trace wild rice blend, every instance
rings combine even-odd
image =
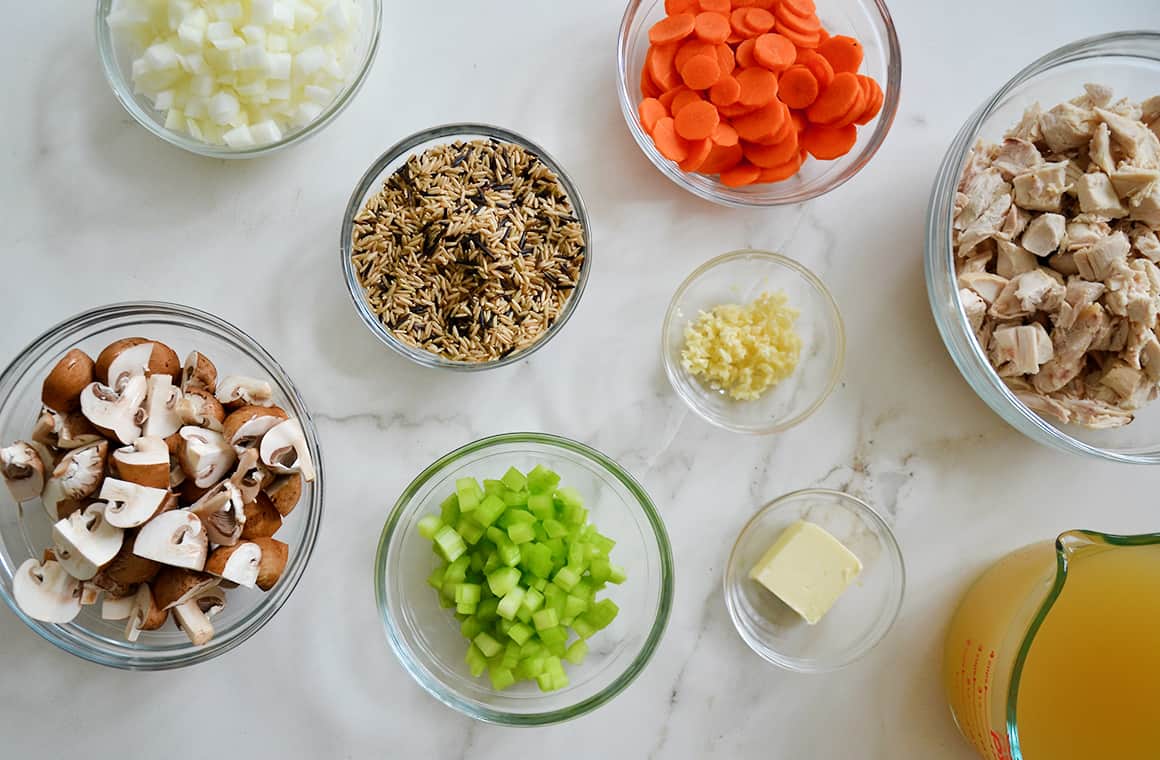
[[[439,145],[411,158],[384,183],[383,191],[371,198],[354,220],[352,263],[371,309],[383,324],[402,341],[453,361],[482,362],[497,359],[533,344],[554,322],[577,284],[585,256],[584,231],[558,177],[534,155],[517,145],[487,140]]]

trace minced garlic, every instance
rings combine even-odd
[[[714,390],[722,391],[734,400],[756,400],[766,391],[792,374],[799,361],[802,343],[800,336],[794,330],[794,323],[800,312],[789,305],[785,293],[761,293],[755,301],[748,305],[726,304],[716,306],[708,312],[700,312],[695,320],[686,327],[682,366],[692,375],[699,378]]]

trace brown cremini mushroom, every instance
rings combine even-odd
[[[205,572],[248,588],[254,588],[257,582],[261,562],[262,550],[258,544],[251,542],[241,542],[231,546],[223,546],[216,549],[209,555],[205,567]]]
[[[103,440],[96,444],[85,448],[72,450],[57,463],[45,485],[42,494],[43,505],[50,517],[55,519],[59,512],[60,502],[84,500],[95,494],[104,480],[108,446],[107,442]]]
[[[211,542],[218,545],[231,546],[237,542],[243,532],[245,520],[244,507],[240,494],[229,480],[219,483],[188,509],[200,519]]]
[[[296,473],[279,476],[265,486],[263,490],[279,513],[284,517],[290,514],[300,500],[302,492],[302,477]]]
[[[180,429],[179,434],[182,439],[178,451],[178,458],[185,473],[199,487],[208,487],[227,477],[236,460],[236,453],[221,434],[204,428],[185,426]]]
[[[107,502],[106,519],[112,524],[121,528],[134,528],[145,524],[161,511],[170,495],[167,489],[150,487],[127,481],[113,478],[106,478],[100,492],[100,498]]]
[[[273,536],[282,526],[282,516],[265,492],[259,492],[253,501],[245,504],[243,509],[245,520],[240,538],[244,540],[269,537]]]
[[[181,363],[174,351],[164,344],[138,337],[119,339],[100,352],[95,363],[95,377],[97,381],[119,391],[130,377],[165,374],[175,381],[179,379],[181,371]]]
[[[14,500],[19,504],[40,497],[45,485],[45,464],[40,454],[34,446],[24,441],[18,441],[0,450],[0,472]]]
[[[207,391],[212,394],[216,390],[217,382],[217,371],[215,365],[204,355],[197,351],[192,351],[187,357],[183,365],[181,384],[181,390],[186,393],[196,389]]]
[[[170,457],[168,447],[163,439],[152,436],[142,436],[131,445],[115,449],[111,454],[110,469],[115,475],[122,480],[142,486],[159,489],[167,489],[170,484]]]
[[[68,574],[59,562],[50,560],[42,563],[32,557],[23,562],[13,575],[13,595],[20,609],[31,618],[44,622],[61,624],[71,622],[81,610],[81,591],[80,582]]]
[[[177,406],[177,411],[184,425],[190,425],[221,432],[225,416],[225,411],[220,401],[206,388],[192,388],[185,390]]]
[[[137,641],[141,631],[158,630],[168,618],[168,611],[161,608],[155,601],[150,584],[142,583],[138,588],[133,598],[133,602],[125,629],[125,636],[128,641],[133,642]]]
[[[232,410],[246,405],[265,406],[273,406],[273,388],[269,382],[241,376],[230,376],[220,380],[215,396],[223,405]]]
[[[133,546],[133,552],[137,555],[166,565],[200,571],[204,566],[208,548],[208,540],[206,531],[197,515],[187,510],[178,509],[159,514],[139,528]]]
[[[282,421],[287,419],[288,415],[281,408],[274,406],[267,407],[248,405],[234,410],[225,418],[222,428],[222,435],[239,455],[246,449],[258,446],[265,433]]]
[[[58,560],[68,573],[79,580],[91,580],[101,567],[111,561],[121,549],[124,535],[121,529],[109,523],[105,515],[105,505],[97,502],[55,523],[52,530],[54,552]]]
[[[45,378],[42,385],[42,402],[45,407],[62,415],[79,410],[81,391],[94,380],[94,362],[86,353],[74,347],[57,363]]]
[[[258,587],[264,591],[270,590],[280,578],[287,563],[289,548],[287,544],[272,538],[257,538],[252,541],[261,548],[262,552],[258,575],[256,582]]]
[[[279,423],[269,430],[262,438],[260,447],[261,459],[272,471],[279,474],[300,473],[307,482],[313,481],[315,472],[304,431],[299,421],[295,418],[290,418]]]
[[[140,436],[145,413],[143,407],[147,392],[147,379],[139,376],[130,378],[120,392],[99,383],[93,383],[85,388],[81,395],[81,411],[97,430],[126,444],[132,443]]]

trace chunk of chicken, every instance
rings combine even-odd
[[[1052,269],[1064,276],[1070,276],[1078,274],[1078,268],[1075,263],[1073,253],[1056,253],[1047,260]]]
[[[975,291],[962,287],[959,291],[959,295],[965,315],[973,333],[978,333],[983,323],[987,309],[987,304]]]
[[[1130,248],[1130,244],[1126,235],[1121,230],[1103,238],[1091,245],[1074,253],[1075,262],[1081,276],[1092,281],[1104,281],[1112,272],[1113,263],[1126,259]]]
[[[1100,123],[1097,128],[1089,144],[1089,158],[1094,166],[1106,174],[1111,174],[1115,169],[1115,161],[1111,153],[1110,132],[1106,123]]]
[[[1085,94],[1072,101],[1078,105],[1090,107],[1107,107],[1111,102],[1114,95],[1114,91],[1111,87],[1097,83],[1084,83]]]
[[[1037,374],[1041,365],[1053,358],[1053,342],[1042,325],[1035,323],[1028,325],[998,327],[991,336],[989,356],[993,365],[1001,377]]]
[[[1000,234],[1000,230],[1012,203],[1011,195],[1005,193],[996,197],[992,202],[963,232],[959,239],[958,256],[963,257],[968,255],[982,242]]]
[[[964,198],[954,221],[954,227],[959,230],[964,230],[971,226],[994,202],[997,198],[1010,193],[1011,187],[1003,178],[999,170],[989,166],[984,170],[975,172],[972,176],[961,183],[959,189]]]
[[[1030,316],[1039,311],[1051,313],[1058,309],[1063,300],[1065,288],[1045,270],[1038,268],[1032,271],[1022,273],[1009,281],[992,304],[989,312],[994,318],[1006,320]]]
[[[1000,276],[1010,279],[1020,274],[1034,270],[1038,267],[1038,262],[1034,254],[1017,244],[1001,239],[997,239],[996,273]]]
[[[1145,100],[1140,104],[1141,110],[1141,120],[1147,124],[1150,124],[1160,118],[1160,95],[1156,95]]]
[[[1005,180],[1009,181],[1014,177],[1025,173],[1037,167],[1043,163],[1043,158],[1039,151],[1031,141],[1015,138],[1007,138],[1003,142],[993,164],[1000,172]]]
[[[1064,301],[1056,319],[1056,325],[1068,329],[1072,327],[1076,316],[1088,306],[1096,302],[1104,293],[1107,287],[1101,282],[1092,282],[1076,276],[1072,276],[1068,279],[1065,291]]]
[[[986,272],[966,272],[958,276],[959,288],[972,290],[982,298],[986,303],[990,304],[994,302],[1009,284],[1008,279]]]
[[[1069,188],[1067,173],[1068,161],[1043,163],[1030,171],[1015,177],[1012,182],[1015,203],[1023,209],[1055,212],[1061,210],[1063,193]]]
[[[1076,250],[1094,244],[1111,233],[1111,227],[1104,221],[1077,221],[1073,220],[1068,222],[1066,229],[1066,243],[1065,247],[1069,250]]]
[[[1043,140],[1054,153],[1061,153],[1084,145],[1091,139],[1096,123],[1096,114],[1089,108],[1083,108],[1066,101],[1055,106],[1039,117],[1039,125],[1042,132]]]
[[[1128,210],[1121,201],[1109,177],[1101,172],[1086,173],[1076,184],[1075,188],[1079,201],[1081,210],[1085,213],[1108,218],[1116,218],[1128,215]]]
[[[1160,228],[1160,182],[1151,184],[1147,189],[1133,196],[1130,202],[1130,219],[1139,221],[1156,228]]]
[[[1068,412],[1069,418],[1064,422],[1070,422],[1091,429],[1112,429],[1124,426],[1133,421],[1134,415],[1105,402],[1095,400],[1075,399],[1063,397],[1055,400]]]
[[[1005,134],[1005,138],[1018,139],[1032,143],[1036,143],[1043,139],[1043,135],[1040,126],[1042,111],[1040,104],[1035,102],[1025,110],[1019,122]]]
[[[1123,150],[1132,165],[1143,168],[1160,168],[1160,138],[1150,131],[1144,123],[1138,120],[1118,113],[1096,107],[1095,112],[1108,127],[1112,138]]]
[[[1149,379],[1154,382],[1160,382],[1160,343],[1155,334],[1150,331],[1144,339],[1136,356],[1136,363],[1142,368]]]
[[[1009,209],[1004,219],[1000,228],[1000,235],[996,236],[996,242],[1004,239],[1009,241],[1015,239],[1024,232],[1031,218],[1031,214],[1017,205],[1013,203]]]
[[[1066,219],[1062,215],[1054,213],[1043,213],[1032,219],[1020,240],[1020,244],[1026,249],[1037,256],[1046,257],[1058,249],[1066,233]]]
[[[1132,326],[1131,322],[1125,318],[1118,316],[1111,316],[1106,318],[1100,329],[1093,339],[1090,347],[1090,351],[1101,351],[1117,353],[1123,350],[1127,343]]]
[[[1034,376],[1033,385],[1041,393],[1050,393],[1063,387],[1083,370],[1088,349],[1098,333],[1107,322],[1103,309],[1097,304],[1092,304],[1079,311],[1074,323],[1070,328],[1055,327],[1051,334],[1054,352],[1053,358],[1041,367],[1039,373]]]
[[[1131,166],[1125,166],[1108,174],[1115,191],[1120,198],[1126,199],[1130,202],[1137,197],[1148,192],[1154,186],[1160,182],[1160,169],[1147,169]]]
[[[1157,337],[1153,330],[1142,324],[1134,324],[1130,326],[1126,342],[1119,353],[1119,358],[1129,366],[1135,368],[1144,368],[1148,362],[1147,356],[1152,342],[1157,341]],[[1154,369],[1160,374],[1160,366]]]
[[[1142,224],[1137,224],[1132,227],[1130,239],[1133,250],[1150,260],[1154,262],[1160,262],[1160,239],[1154,231]]]
[[[1122,399],[1133,399],[1142,383],[1146,383],[1146,378],[1142,370],[1130,366],[1122,361],[1114,361],[1102,375],[1101,383],[1113,391]]]

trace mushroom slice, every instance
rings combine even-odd
[[[215,365],[204,355],[197,351],[192,351],[185,360],[182,371],[181,391],[188,392],[193,389],[203,389],[212,394],[216,390],[217,382],[217,371]]]
[[[138,588],[134,596],[125,632],[125,638],[132,643],[138,640],[140,632],[159,629],[168,618],[168,611],[161,608],[156,602],[151,588],[148,583],[143,583]]]
[[[103,482],[108,448],[108,443],[103,440],[97,444],[86,448],[72,450],[57,463],[42,493],[42,501],[46,511],[53,520],[57,520],[59,504],[70,500],[75,501],[86,499],[96,493]]]
[[[162,567],[159,563],[132,553],[135,536],[127,535],[121,549],[113,559],[100,569],[93,581],[96,585],[114,596],[123,596],[131,588],[140,583],[151,581]]]
[[[185,426],[179,430],[181,441],[178,453],[179,460],[184,471],[193,480],[195,485],[202,488],[208,487],[224,478],[236,460],[236,454],[221,434],[204,428]]]
[[[266,475],[266,471],[260,463],[260,456],[257,448],[249,448],[239,453],[238,465],[230,479],[230,481],[238,491],[243,504],[247,504],[255,499],[260,491]]]
[[[0,450],[0,471],[14,500],[20,503],[40,497],[45,485],[45,465],[39,452],[30,443],[23,441],[18,441]]]
[[[100,599],[102,589],[96,585],[91,581],[86,581],[81,583],[81,596],[80,600],[82,606],[91,606],[96,604]]]
[[[273,427],[288,418],[287,413],[277,406],[264,407],[248,405],[231,412],[224,420],[222,428],[223,436],[239,455],[247,448],[258,446],[263,436]]]
[[[273,389],[269,382],[241,376],[228,376],[220,382],[216,391],[216,397],[219,402],[232,408],[246,405],[263,406],[273,406]]]
[[[84,388],[94,381],[94,363],[91,357],[79,349],[73,348],[65,354],[44,379],[42,387],[42,403],[49,409],[62,415],[80,409],[80,395]]]
[[[200,596],[220,583],[220,579],[202,573],[172,568],[167,568],[158,575],[153,584],[155,602],[164,610],[172,610],[177,623],[195,645],[201,645],[209,641],[213,634],[213,627],[199,603]]]
[[[101,618],[105,620],[116,621],[125,620],[129,618],[132,611],[135,600],[135,593],[129,595],[117,597],[113,597],[106,594],[102,602],[101,614]]]
[[[169,461],[169,488],[176,489],[184,484],[187,478],[184,471],[181,467],[179,458],[176,455],[170,454]]]
[[[176,380],[181,371],[181,363],[175,352],[165,344],[139,337],[132,337],[118,340],[108,346],[99,354],[95,363],[95,376],[97,380],[119,391],[131,377],[165,374]]]
[[[244,529],[245,519],[244,505],[238,490],[230,481],[222,481],[191,506],[190,511],[198,517],[204,526],[209,539],[212,543],[223,546],[231,546],[237,543]]]
[[[144,412],[142,406],[147,394],[147,380],[143,377],[133,377],[127,381],[123,389],[119,392],[109,387],[95,382],[86,387],[81,396],[81,408],[84,415],[97,429],[127,444],[132,443],[141,435],[141,425],[144,421]]]
[[[79,581],[68,574],[59,562],[50,560],[43,563],[29,557],[17,570],[13,577],[13,594],[20,609],[31,618],[44,622],[61,624],[71,622],[81,610],[81,589]]]
[[[172,378],[163,374],[154,374],[147,379],[147,393],[145,405],[145,419],[141,434],[148,436],[154,436],[164,439],[174,434],[183,424],[177,408],[181,395],[180,389],[173,385]]]
[[[284,517],[290,514],[300,500],[302,491],[302,479],[300,475],[295,473],[280,476],[264,488],[265,493],[279,513]]]
[[[282,526],[282,515],[265,492],[259,492],[254,500],[245,504],[243,510],[245,520],[240,538],[246,540],[273,536]]]
[[[55,523],[52,530],[55,553],[60,563],[77,580],[90,580],[96,575],[99,568],[112,560],[122,548],[123,530],[107,522],[105,515],[105,504],[95,503]]]
[[[277,474],[300,473],[307,482],[312,482],[315,476],[315,472],[308,448],[304,432],[297,418],[290,418],[274,426],[262,438],[260,450],[262,461]]]
[[[225,415],[222,405],[210,391],[204,388],[192,388],[185,390],[177,405],[178,414],[184,424],[200,427],[220,432]]]
[[[257,580],[257,587],[264,591],[270,590],[280,578],[286,566],[288,557],[288,545],[273,538],[257,538],[252,542],[259,546],[262,551]]]
[[[167,489],[170,484],[170,456],[167,444],[162,438],[151,436],[142,436],[131,445],[116,449],[112,454],[113,469],[119,478],[130,483],[155,489]]]
[[[134,554],[170,566],[199,570],[204,567],[208,546],[207,535],[200,519],[189,510],[174,510],[159,514],[140,528],[133,545]]]
[[[262,549],[258,544],[251,542],[242,542],[231,546],[223,546],[216,549],[209,555],[205,567],[205,572],[248,588],[254,588],[257,582],[262,555]]]
[[[144,486],[137,483],[107,477],[100,491],[100,498],[108,502],[106,510],[106,518],[110,524],[120,528],[134,528],[144,524],[160,511],[170,493],[166,489]]]
[[[101,440],[102,436],[83,414],[76,412],[62,415],[45,408],[36,423],[31,436],[33,442],[55,449],[72,449],[85,447]]]

